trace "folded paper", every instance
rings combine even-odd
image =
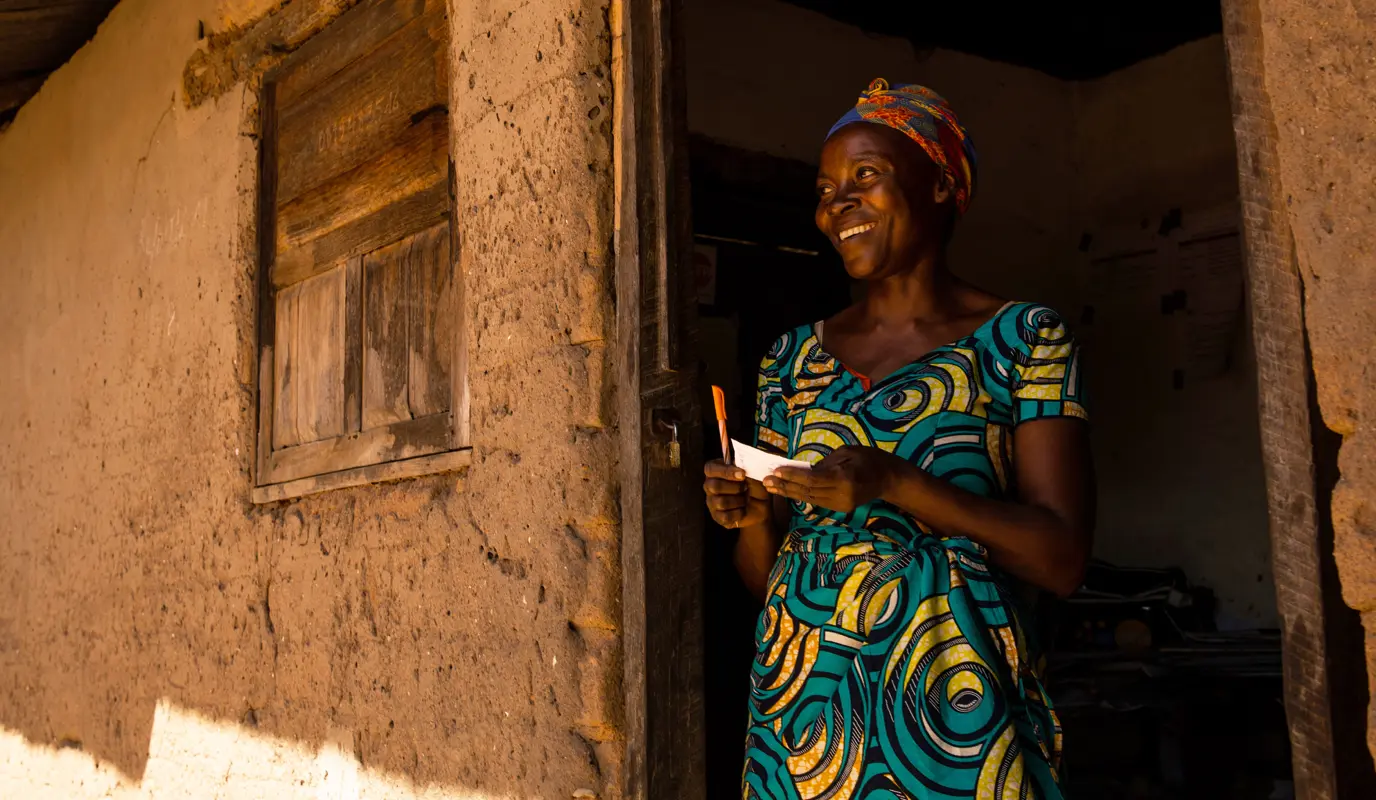
[[[769,453],[733,439],[731,443],[734,456],[734,465],[744,471],[747,477],[756,480],[761,480],[770,475],[779,467],[792,467],[811,469],[811,465],[807,462],[795,460]]]

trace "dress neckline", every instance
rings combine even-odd
[[[952,341],[934,347],[917,357],[899,366],[877,381],[853,369],[838,357],[825,349],[823,336],[825,320],[819,320],[811,326],[813,335],[817,341],[818,351],[834,361],[845,371],[857,379],[866,393],[876,385],[881,385],[900,373],[940,352],[950,349],[975,336],[1002,316],[1009,308],[1018,305],[1018,301],[1009,300],[987,319],[969,333]]]

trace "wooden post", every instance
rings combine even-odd
[[[1309,405],[1309,371],[1303,315],[1302,290],[1279,178],[1276,125],[1265,88],[1259,0],[1224,0],[1223,10],[1239,167],[1239,183],[1244,221],[1249,301],[1257,363],[1257,379],[1273,568],[1282,633],[1284,690],[1296,795],[1301,800],[1330,800],[1337,797],[1322,588]]]
[[[687,191],[686,144],[680,45],[673,25],[677,6],[672,0],[614,1],[612,16],[615,111],[615,187],[618,416],[621,433],[621,472],[624,664],[627,751],[623,794],[628,798],[704,798],[705,749],[702,704],[702,601],[701,394],[694,350],[692,293],[688,290],[691,236]],[[668,445],[650,423],[656,411],[679,419],[682,465],[675,468],[657,452]]]

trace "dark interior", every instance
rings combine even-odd
[[[1223,633],[1211,640],[1210,595],[1192,587],[1182,573],[1124,570],[1100,566],[1090,576],[1091,589],[1066,602],[1043,603],[1043,616],[1035,621],[1049,665],[1046,680],[1066,732],[1065,787],[1072,796],[1094,798],[1227,798],[1266,800],[1291,777],[1285,724],[1278,631],[1240,641]],[[725,371],[734,369],[743,389],[728,414],[732,437],[750,442],[754,400],[750,391],[759,357],[780,331],[832,315],[851,302],[851,287],[837,256],[811,226],[805,206],[813,182],[810,166],[737,152],[703,141],[693,142],[693,190],[696,238],[717,250],[715,303],[699,307],[701,316],[738,316],[740,322],[735,361],[724,363],[705,352],[706,371],[713,382],[724,382]],[[748,695],[745,677],[753,651],[753,629],[759,606],[737,579],[730,559],[735,535],[715,525],[705,518],[705,666],[709,797],[730,797],[739,791],[743,723]],[[1114,633],[1148,628],[1156,642],[1183,625],[1195,639],[1169,634],[1151,659],[1117,650]],[[1182,591],[1192,595],[1189,607],[1172,607],[1169,594]],[[702,445],[708,457],[716,456],[720,445],[710,434]]]
[[[1161,0],[1151,3],[1110,3],[1079,0],[1049,4],[1007,4],[995,2],[933,3],[901,3],[879,10],[875,5],[841,0],[785,0],[871,32],[906,37],[919,49],[944,48],[1034,69],[1058,78],[1076,80],[1100,77],[1194,40],[1222,32],[1221,5],[1207,0]]]
[[[1210,579],[1169,565],[1095,562],[1081,592],[1068,601],[1045,603],[1035,624],[1047,662],[1048,685],[1065,730],[1067,755],[1063,775],[1067,796],[1082,798],[1284,798],[1293,797],[1281,667],[1280,631],[1274,626],[1243,630],[1216,625],[1218,599],[1205,585]],[[709,383],[734,386],[728,422],[733,438],[752,440],[754,381],[760,355],[779,332],[829,316],[851,302],[853,289],[829,243],[812,227],[814,164],[693,134],[690,139],[693,228],[698,249],[703,369]],[[989,4],[910,4],[877,14],[872,6],[831,0],[785,0],[871,34],[907,39],[919,54],[937,48],[1025,67],[1065,81],[1098,78],[1222,31],[1218,4],[1178,0],[1147,6],[1079,3],[999,9],[1000,26],[983,24],[995,10]],[[748,671],[757,606],[736,577],[730,560],[734,537],[708,520],[705,550],[706,696],[709,798],[739,796]],[[1363,737],[1366,698],[1359,622],[1338,600],[1333,579],[1329,645],[1356,668],[1333,667],[1335,740],[1344,744],[1336,759],[1344,797],[1376,796]],[[1083,326],[1094,326],[1096,307],[1087,299],[1062,311]],[[1153,313],[1177,313],[1183,296],[1142,297]],[[1180,223],[1177,209],[1140,224],[1163,232]],[[708,419],[703,451],[709,459],[720,454],[714,426]],[[706,43],[689,40],[688,60],[705,56]],[[1235,332],[1241,352],[1247,350],[1245,327]],[[1087,251],[1092,237],[1087,230],[1078,244]]]

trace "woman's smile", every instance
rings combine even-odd
[[[874,229],[878,226],[878,222],[870,222],[854,226],[841,231],[838,236],[838,239],[843,242]]]

